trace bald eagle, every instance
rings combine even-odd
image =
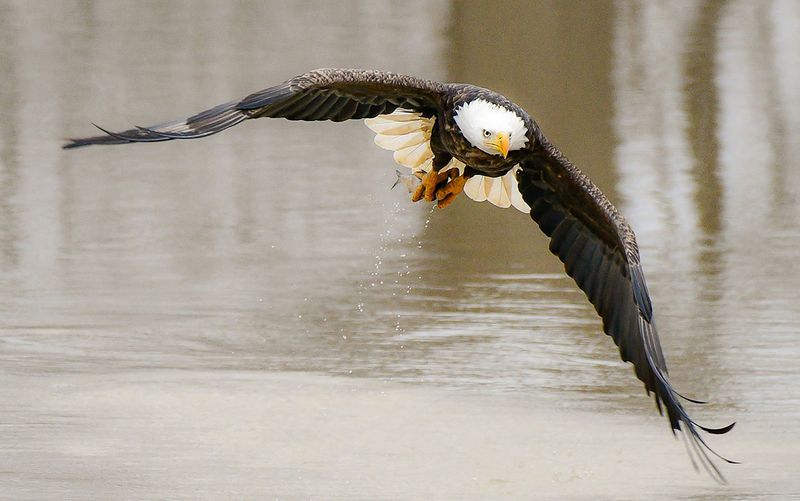
[[[319,69],[297,76],[283,83],[215,107],[188,118],[119,132],[103,130],[104,135],[69,140],[64,148],[200,138],[215,134],[249,119],[267,117],[310,121],[364,119],[376,134],[375,143],[394,152],[396,162],[411,169],[419,181],[412,194],[412,201],[436,201],[439,208],[447,207],[461,191],[477,201],[487,200],[501,207],[512,206],[528,214],[550,239],[549,250],[563,262],[565,269],[588,298],[603,321],[603,329],[618,345],[622,360],[632,363],[648,394],[652,392],[660,413],[666,412],[673,433],[682,430],[693,464],[695,456],[712,477],[721,482],[725,480],[707,452],[734,464],[708,447],[699,430],[714,434],[726,434],[735,424],[713,429],[696,424],[685,411],[680,398],[700,404],[679,394],[669,382],[666,364],[654,322],[653,309],[645,281],[635,236],[625,219],[596,186],[549,141],[526,112],[500,94],[469,84],[446,84],[398,74],[367,70]]]

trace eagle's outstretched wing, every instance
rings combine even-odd
[[[707,455],[707,451],[733,464],[709,448],[697,429],[714,434],[727,433],[735,424],[720,428],[706,428],[692,421],[680,402],[681,397],[668,381],[666,364],[654,322],[652,305],[644,278],[634,233],[622,216],[597,187],[542,135],[538,133],[537,144],[517,175],[519,188],[525,201],[531,208],[530,215],[544,233],[551,239],[549,248],[564,264],[567,273],[587,296],[602,319],[604,332],[612,337],[619,348],[622,359],[633,363],[637,377],[643,382],[648,393],[653,392],[660,412],[665,408],[673,431],[682,430],[703,467],[717,480],[725,481],[720,472]]]
[[[70,140],[63,148],[72,148],[95,144],[121,144],[135,142],[155,142],[176,139],[188,139],[209,136],[252,118],[271,117],[311,121],[325,120],[338,121],[368,118],[391,112],[398,108],[413,110],[430,117],[441,107],[444,85],[437,82],[398,74],[367,70],[320,69],[300,75],[281,84],[258,92],[239,100],[220,105],[187,118],[163,123],[148,127],[138,127],[121,132],[112,132],[101,128],[105,135]]]

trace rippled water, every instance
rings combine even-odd
[[[576,497],[757,499],[799,497],[800,389],[798,378],[800,189],[800,9],[796,2],[498,3],[370,2],[332,3],[0,2],[0,101],[5,119],[0,131],[0,299],[2,307],[0,496],[10,499],[73,498],[485,498]],[[443,212],[409,202],[407,194],[391,189],[395,166],[361,123],[314,124],[261,120],[201,141],[61,151],[63,137],[92,134],[91,120],[113,129],[179,117],[321,66],[381,68],[449,81],[466,81],[496,89],[526,107],[556,144],[592,177],[625,214],[637,232],[673,381],[683,392],[714,402],[693,412],[706,424],[740,423],[733,433],[713,441],[717,449],[745,464],[723,468],[732,485],[723,488],[696,474],[608,337],[593,310],[547,250],[547,242],[525,215],[463,200]]]

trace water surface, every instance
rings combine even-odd
[[[0,131],[0,356],[1,496],[11,499],[276,498],[353,499],[619,498],[782,499],[800,494],[798,350],[800,270],[794,265],[800,246],[800,9],[795,2],[514,3],[372,2],[337,3],[0,2],[0,101],[5,119]],[[113,129],[179,117],[284,80],[307,69],[328,66],[380,68],[443,80],[472,82],[499,90],[530,111],[548,136],[603,189],[636,229],[672,379],[684,393],[713,402],[692,412],[704,424],[740,423],[732,434],[712,440],[716,449],[745,463],[724,469],[731,485],[722,487],[693,472],[690,463],[608,337],[601,333],[599,320],[526,215],[464,200],[437,212],[395,189],[392,155],[373,146],[371,132],[360,123],[314,124],[261,120],[200,141],[61,151],[62,137],[92,133],[91,120]]]

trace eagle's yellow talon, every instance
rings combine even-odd
[[[420,200],[424,197],[425,191],[425,184],[421,184],[416,187],[416,188],[411,197],[412,202],[416,202]]]
[[[435,194],[438,201],[437,208],[445,208],[453,202],[457,195],[463,191],[467,178],[463,175],[458,175],[437,190]]]
[[[437,204],[437,208],[442,209],[450,205],[455,199],[457,195],[455,194],[450,193],[443,198],[439,199]]]
[[[437,187],[448,180],[450,175],[450,171],[442,172],[431,170],[420,177],[422,182],[415,190],[411,198],[414,203],[424,198],[427,201],[433,201],[436,197]]]

